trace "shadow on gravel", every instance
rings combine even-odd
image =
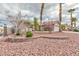
[[[25,38],[24,39],[20,38],[16,39],[18,38],[8,38],[3,41],[5,42],[16,43],[17,43],[21,42],[19,43],[24,42],[28,42],[33,40]]]
[[[41,38],[53,39],[62,40],[69,39],[69,37],[43,37]]]
[[[6,42],[15,43],[27,42],[34,41],[36,39],[42,38],[40,37],[34,37],[30,38],[32,37],[28,38],[8,38],[10,37],[6,38],[5,40],[2,40],[2,42]]]
[[[3,41],[6,42],[15,43],[24,42],[28,42],[33,41],[33,40],[42,38],[45,39],[51,39],[62,40],[69,39],[69,37],[62,37],[58,36],[58,37],[53,36],[51,37],[44,36],[40,36],[38,37],[26,38],[7,38]]]

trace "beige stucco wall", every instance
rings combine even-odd
[[[3,33],[4,31],[3,27],[0,27],[0,33]]]

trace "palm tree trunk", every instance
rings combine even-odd
[[[40,17],[40,30],[42,30],[42,18],[44,6],[44,4],[43,2],[41,6]]]
[[[62,15],[62,3],[59,3],[59,32],[62,32],[61,27]]]
[[[71,31],[73,29],[73,25],[72,18],[72,11],[71,13]]]
[[[76,27],[76,22],[74,22],[74,30]]]

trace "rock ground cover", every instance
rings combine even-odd
[[[53,37],[51,36],[67,36],[70,38],[68,39],[61,39],[63,40],[59,39],[53,39],[43,38],[29,39],[27,40],[26,38],[26,41],[18,42],[11,42],[5,41],[6,39],[2,37],[3,38],[0,38],[1,39],[0,42],[0,55],[4,56],[2,55],[7,56],[5,55],[10,56],[33,56],[31,55],[36,56],[73,56],[71,55],[76,56],[74,55],[79,56],[79,34],[71,33],[53,33],[51,34],[34,34],[34,36],[44,35],[49,37],[49,36]]]

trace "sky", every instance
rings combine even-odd
[[[18,16],[16,15],[20,12],[18,11],[21,11],[21,14],[22,18],[27,19],[33,20],[34,17],[37,17],[39,20],[40,14],[41,3],[0,3],[0,21],[5,21],[3,23],[7,22],[8,19],[7,15],[14,16]],[[63,3],[62,6],[62,23],[65,23],[70,24],[70,14],[68,12],[69,9],[74,8],[75,8],[75,10],[73,14],[73,17],[76,17],[78,19],[77,24],[78,27],[79,23],[78,25],[79,21],[79,4],[77,3],[70,3],[72,4],[68,3],[70,4],[65,3],[67,4]],[[58,12],[59,14],[58,10],[59,11],[58,7],[59,7],[58,3],[45,3],[43,15],[43,21],[52,20],[58,20]]]

